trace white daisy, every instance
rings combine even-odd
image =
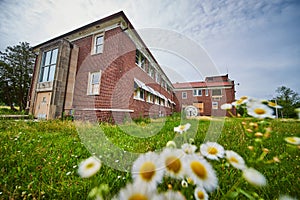
[[[163,170],[163,163],[161,163],[159,157],[156,153],[152,152],[148,152],[144,154],[141,154],[133,164],[132,166],[132,170],[131,170],[134,181],[140,181],[146,183],[148,188],[156,188],[156,185],[162,181],[164,171]]]
[[[270,101],[266,102],[269,104],[267,105],[274,108],[278,108],[279,109],[283,107],[281,106],[276,103]]]
[[[161,157],[163,164],[164,162],[165,170],[166,174],[171,177],[176,178],[183,178],[184,174],[185,164],[185,157],[184,159],[185,153],[180,149],[175,149],[165,148],[160,155],[160,159]]]
[[[196,187],[194,192],[194,196],[196,200],[208,200],[208,195],[206,191],[205,191],[203,187]]]
[[[218,158],[223,158],[224,156],[224,150],[223,146],[222,146],[215,142],[208,142],[204,144],[201,144],[200,147],[200,151],[202,155],[210,159],[214,160],[218,160]]]
[[[232,103],[232,105],[236,107],[241,105],[247,103],[249,98],[246,96],[242,96],[240,99]]]
[[[232,104],[226,103],[224,104],[222,104],[221,107],[222,110],[231,110],[232,108]]]
[[[273,118],[276,116],[273,116],[273,110],[269,107],[264,104],[258,103],[252,103],[254,104],[250,104],[247,108],[247,113],[252,116],[256,118],[262,119],[267,118]]]
[[[95,157],[93,156],[92,156],[87,159],[81,162],[78,167],[78,174],[83,178],[87,178],[92,176],[98,172],[98,171],[101,167],[101,161]]]
[[[168,190],[168,191],[164,193],[164,200],[185,200],[185,197],[178,191]]]
[[[225,150],[226,158],[230,164],[234,167],[238,169],[241,169],[242,170],[246,168],[245,162],[243,158],[240,155],[233,151],[229,150],[227,150],[226,152]]]
[[[191,178],[198,186],[202,186],[203,187],[208,191],[212,191],[217,188],[218,182],[218,180],[215,172],[210,164],[204,159],[199,159],[199,157],[195,155],[187,155],[187,161],[188,165],[187,170],[187,176]]]
[[[182,150],[187,154],[192,154],[196,151],[197,147],[194,145],[186,143],[184,143],[181,147]]]
[[[298,137],[286,137],[284,140],[289,143],[291,144],[298,145],[300,144],[300,138]]]
[[[166,147],[171,148],[176,148],[176,143],[175,142],[171,140],[172,141],[168,141],[166,145]]]
[[[131,184],[127,184],[126,187],[120,190],[118,197],[119,200],[163,200],[161,196],[158,195],[156,191],[151,190],[144,184],[136,182],[137,183]]]
[[[177,132],[181,134],[184,132],[185,132],[190,128],[191,124],[189,123],[188,123],[184,125],[179,125],[178,127],[174,127],[174,132]]]
[[[266,178],[261,173],[256,170],[252,168],[245,168],[243,171],[243,176],[247,182],[248,181],[251,184],[257,186],[265,186],[267,183]]]

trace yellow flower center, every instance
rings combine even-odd
[[[202,191],[198,191],[197,195],[199,199],[204,199],[204,197],[205,197],[203,192]]]
[[[239,99],[241,100],[245,100],[249,98],[247,96],[243,96]]]
[[[255,111],[254,112],[257,114],[261,115],[266,113],[267,112],[263,109],[261,108],[257,108],[253,110]]]
[[[198,161],[192,161],[190,165],[191,167],[191,168],[196,175],[201,179],[206,179],[207,177],[207,171],[204,165],[202,164]]]
[[[179,128],[182,132],[185,128],[185,126],[184,125],[180,125]]]
[[[138,194],[134,194],[128,198],[130,199],[128,200],[148,200],[148,199],[145,195],[137,193]]]
[[[94,163],[90,163],[86,165],[86,169],[90,169],[94,167]]]
[[[167,169],[174,172],[175,174],[179,172],[181,168],[181,162],[178,158],[174,156],[171,156],[167,158],[165,162]]]
[[[140,170],[140,174],[143,179],[147,181],[150,181],[154,175],[155,173],[155,169],[156,169],[154,164],[151,162],[146,162],[141,166]]]
[[[268,105],[272,107],[278,106],[277,105],[277,104],[272,102],[268,102]]]
[[[230,157],[229,161],[233,163],[239,163],[237,159],[234,157]]]
[[[296,140],[293,138],[287,138],[288,141],[292,143],[296,143]]]
[[[213,147],[209,147],[208,149],[208,153],[214,155],[218,153],[218,152],[217,148]]]

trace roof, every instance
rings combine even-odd
[[[199,82],[191,82],[177,83],[173,83],[174,88],[177,89],[181,89],[196,88],[200,88],[213,87],[228,86],[232,86],[233,84],[234,83],[230,81],[222,82],[207,82],[201,81]]]

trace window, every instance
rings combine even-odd
[[[98,95],[100,91],[100,84],[101,72],[94,72],[89,74],[88,91],[88,95]]]
[[[221,96],[222,94],[221,89],[212,89],[212,96]]]
[[[143,69],[145,69],[146,58],[145,57],[139,50],[136,50],[136,61],[135,61],[137,65]]]
[[[218,102],[212,102],[212,109],[218,109]]]
[[[161,78],[159,73],[160,72],[156,71],[156,82],[159,83],[160,83],[160,78]]]
[[[152,103],[154,103],[154,95],[148,92],[147,95],[147,102]]]
[[[148,69],[148,75],[152,78],[154,78],[154,70],[151,64],[149,62]]]
[[[95,39],[94,44],[94,53],[96,54],[101,53],[103,52],[104,40],[104,35],[102,34],[100,35],[96,35],[94,41]]]
[[[134,92],[134,99],[139,100],[145,101],[144,100],[144,90],[140,88],[136,88]]]
[[[187,92],[182,92],[182,99],[187,99]]]
[[[46,52],[45,51],[43,55],[41,68],[39,82],[49,82],[54,80],[54,78],[56,66],[58,51],[57,47],[56,49],[54,49]]]
[[[205,96],[209,96],[209,90],[207,89],[205,89]]]
[[[193,96],[202,96],[202,90],[200,89],[197,89],[193,90]]]

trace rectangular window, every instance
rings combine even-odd
[[[58,50],[57,48],[46,52],[45,51],[43,55],[41,68],[39,82],[49,82],[54,80],[56,65],[58,54]]]
[[[99,72],[94,72],[89,74],[88,91],[88,95],[99,95],[100,91],[100,83],[101,75],[101,71]]]
[[[182,99],[187,99],[187,92],[182,92]]]
[[[140,88],[136,88],[134,92],[134,99],[139,100],[145,101],[144,100],[144,90]]]
[[[194,89],[193,92],[193,96],[202,96],[202,90],[200,89]]]
[[[149,62],[148,69],[148,75],[152,78],[154,78],[154,70],[151,64]]]
[[[156,82],[159,83],[160,83],[160,78],[161,78],[159,73],[160,72],[156,71]]]
[[[218,109],[218,102],[212,102],[212,109]]]
[[[102,53],[103,52],[104,40],[104,35],[102,34],[100,35],[96,35],[94,39],[94,54]]]
[[[136,59],[135,61],[138,66],[145,70],[146,59],[144,55],[138,50],[136,50]]]
[[[147,95],[147,102],[150,103],[154,103],[154,95],[148,92]]]
[[[212,96],[221,96],[222,94],[221,89],[212,89]]]

